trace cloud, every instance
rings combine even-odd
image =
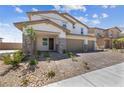
[[[18,20],[21,21],[19,20],[24,21],[28,20],[28,17],[20,16],[16,18],[18,19],[16,20],[20,19]]]
[[[90,26],[96,26],[100,24],[101,23],[99,19],[94,19],[94,20],[86,18],[87,17],[78,16],[80,17],[74,17],[83,23],[85,23]]]
[[[98,18],[98,15],[97,14],[93,14],[92,17],[94,18]]]
[[[79,10],[85,12],[87,10],[85,6],[81,5],[54,5],[54,9],[57,10],[64,12],[69,12],[75,10]]]
[[[102,8],[106,9],[109,8],[116,8],[116,5],[102,5]]]
[[[106,8],[105,9],[109,7],[108,5],[102,5],[102,8]]]
[[[0,27],[9,27],[10,25],[6,23],[1,23],[0,21]]]
[[[4,38],[3,41],[6,42],[22,42],[22,32],[17,29],[13,24],[5,23],[0,22],[0,37]]]
[[[100,14],[102,15],[102,18],[107,18],[109,15],[105,13]]]
[[[74,10],[79,10],[85,12],[86,11],[86,7],[82,5],[65,5],[64,7],[63,5],[63,10],[67,11],[68,12]]]
[[[119,25],[119,27],[124,27],[124,24],[120,24],[122,25]]]
[[[32,8],[32,11],[38,11],[38,9],[36,8]]]
[[[20,8],[16,6],[15,7],[15,11],[18,13],[23,13],[23,10]]]
[[[101,23],[99,19],[94,19],[96,20],[91,20],[91,24],[93,25],[97,25]]]
[[[89,14],[85,14],[86,18],[88,15]]]
[[[116,8],[116,5],[110,5],[110,8]]]
[[[61,10],[61,6],[59,5],[54,5],[54,9],[57,10]]]
[[[86,18],[81,16],[79,17],[74,17],[77,19],[81,21],[82,22],[88,23],[86,22],[90,21]]]

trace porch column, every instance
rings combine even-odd
[[[94,44],[94,50],[97,50],[97,44],[95,39]]]
[[[64,38],[59,38],[58,51],[59,53],[63,53],[64,50],[66,50],[66,39]]]
[[[88,39],[85,39],[84,42],[84,52],[87,52],[88,50]]]

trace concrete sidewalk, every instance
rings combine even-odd
[[[71,78],[64,80],[51,84],[44,86],[47,87],[124,87],[124,63],[120,63],[122,64],[119,64],[108,67],[98,70],[94,71],[84,74]]]

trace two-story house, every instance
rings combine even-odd
[[[88,35],[88,29],[89,27],[81,22],[70,15],[66,13],[60,13],[57,11],[39,11],[35,12],[27,12],[27,13],[29,20],[30,21],[22,22],[18,22],[13,24],[19,29],[24,32],[25,30],[26,29],[24,24],[26,23],[27,26],[25,26],[29,28],[31,27],[35,30],[36,34],[35,47],[37,50],[46,51],[57,51],[61,53],[65,50],[70,51],[82,52],[84,51],[91,50],[89,51],[97,49],[96,48],[96,37],[92,35]],[[26,37],[23,33],[23,47],[24,51],[26,51],[30,52],[31,47],[28,40],[26,40]]]
[[[113,27],[113,28],[104,29],[98,28],[90,28],[88,31],[89,34],[95,35],[97,39],[96,41],[97,45],[96,43],[97,49],[98,49],[112,48],[112,39],[115,39],[120,37],[121,30],[117,27]]]

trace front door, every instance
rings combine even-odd
[[[49,38],[49,50],[54,50],[54,39],[53,38]]]

